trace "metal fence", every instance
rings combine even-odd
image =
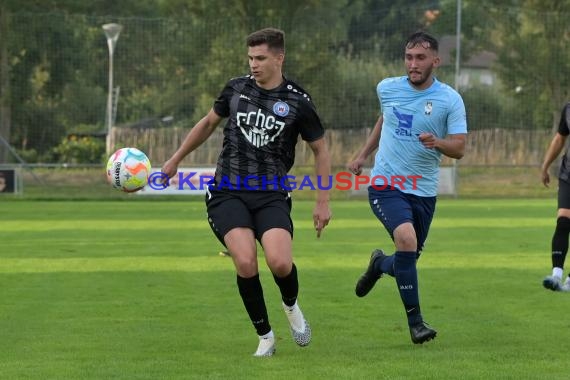
[[[103,163],[108,150],[144,141],[152,161],[162,161],[180,138],[210,107],[227,80],[248,71],[244,36],[262,26],[260,19],[245,16],[226,18],[186,16],[150,18],[102,17],[63,13],[17,13],[1,14],[0,65],[0,135],[7,144],[0,143],[0,163],[16,162],[20,159],[28,163]],[[384,76],[403,75],[402,44],[408,33],[423,28],[439,37],[442,63],[437,73],[440,79],[458,88],[466,103],[471,132],[488,130],[470,135],[471,160],[489,165],[522,162],[521,158],[536,158],[545,148],[544,138],[537,139],[515,130],[533,130],[536,136],[550,133],[557,123],[561,107],[567,101],[570,76],[568,40],[569,32],[567,5],[556,11],[541,7],[495,5],[488,1],[478,2],[444,1],[410,8],[378,8],[329,11],[318,1],[287,14],[268,18],[267,23],[285,30],[287,37],[286,75],[296,81],[310,93],[328,129],[335,131],[335,145],[343,147],[352,144],[349,137],[362,134],[361,129],[372,127],[379,111],[374,87]],[[113,36],[104,33],[103,25],[118,24],[121,28],[112,45]],[[109,135],[111,147],[104,146]],[[148,136],[163,136],[148,140]]]

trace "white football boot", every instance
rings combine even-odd
[[[308,323],[305,319],[299,307],[297,301],[292,307],[288,306],[283,303],[282,305],[290,325],[291,334],[296,343],[300,346],[306,346],[310,343],[311,337],[311,329]]]

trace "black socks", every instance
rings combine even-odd
[[[268,319],[268,315],[263,295],[263,291],[258,274],[250,278],[244,278],[237,275],[237,283],[239,291],[241,297],[247,312],[259,336],[267,334],[271,329]]]
[[[292,269],[290,274],[284,277],[280,278],[274,275],[273,275],[275,282],[278,286],[280,290],[282,298],[284,304],[288,306],[293,306],[297,300],[299,288],[296,265],[293,262]]]
[[[557,224],[552,240],[552,265],[554,269],[554,267],[563,268],[569,245],[570,223],[570,219],[565,217],[559,217],[557,220]]]
[[[268,333],[271,329],[268,318],[268,313],[264,299],[262,286],[260,281],[259,274],[249,278],[244,278],[237,275],[237,283],[239,292],[247,312],[258,335],[262,336]],[[299,287],[296,266],[293,264],[290,274],[285,277],[280,278],[274,275],[274,279],[280,290],[282,297],[283,303],[288,306],[293,306],[297,299]]]

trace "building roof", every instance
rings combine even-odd
[[[470,55],[466,61],[461,62],[461,67],[474,68],[489,69],[497,59],[497,55],[492,52],[483,50]],[[439,53],[441,60],[441,65],[446,66],[454,64],[456,47],[456,37],[452,34],[447,36],[443,36],[439,41]]]

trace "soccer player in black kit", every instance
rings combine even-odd
[[[544,278],[543,282],[543,286],[548,289],[555,291],[559,291],[570,292],[570,272],[563,283],[563,269],[569,246],[570,221],[570,152],[567,148],[561,163],[558,175],[559,179],[558,184],[558,200],[557,221],[551,244],[552,274]],[[541,169],[541,179],[544,185],[548,186],[550,182],[549,168],[552,163],[559,155],[566,145],[567,138],[570,133],[570,103],[567,103],[562,110],[558,129],[553,138],[546,153]]]
[[[162,171],[170,177],[176,175],[179,163],[210,136],[222,119],[228,118],[223,131],[224,136],[222,150],[218,159],[215,176],[208,188],[206,199],[208,221],[215,235],[229,251],[237,272],[237,286],[246,310],[259,337],[258,347],[253,356],[272,356],[275,351],[275,336],[270,324],[259,276],[256,240],[261,243],[267,264],[281,293],[282,304],[290,325],[291,334],[298,345],[305,346],[311,341],[311,330],[297,302],[299,287],[296,267],[292,257],[292,244],[293,226],[290,216],[291,208],[290,187],[287,176],[294,162],[295,147],[299,135],[308,143],[314,154],[316,175],[324,180],[318,191],[313,215],[314,226],[318,237],[331,218],[328,193],[330,173],[330,157],[324,136],[324,130],[310,97],[299,85],[283,77],[282,70],[285,54],[284,33],[279,29],[267,28],[249,34],[247,41],[250,75],[232,79],[226,85],[210,111],[194,126],[173,156],[164,164]]]

